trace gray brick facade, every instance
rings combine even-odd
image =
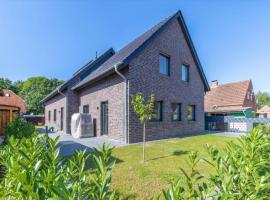
[[[89,105],[90,115],[91,113],[92,118],[96,119],[96,124],[97,136],[101,136],[101,129],[100,131],[101,126],[100,115],[101,117],[100,108],[101,102],[108,101],[108,112],[109,116],[108,117],[109,121],[108,126],[108,136],[114,139],[124,141],[123,128],[123,86],[124,82],[118,75],[114,74],[96,83],[90,87],[84,89],[79,93],[80,103],[80,111],[81,113],[84,105]]]
[[[209,87],[202,70],[198,63],[195,51],[190,44],[187,31],[180,13],[176,14],[166,19],[157,25],[125,47],[110,58],[101,66],[78,84],[74,82],[65,90],[66,98],[59,94],[45,102],[46,121],[46,125],[51,125],[58,126],[59,122],[54,122],[48,121],[48,110],[65,108],[65,132],[69,133],[72,113],[83,112],[83,106],[88,105],[92,117],[96,122],[96,136],[101,136],[101,102],[108,101],[108,137],[130,143],[142,142],[142,126],[139,122],[138,118],[134,113],[131,103],[131,95],[141,92],[146,96],[154,94],[156,100],[163,101],[163,121],[149,122],[146,127],[147,135],[147,140],[151,140],[170,137],[204,130],[204,94],[208,87]],[[159,57],[160,53],[166,53],[170,58],[170,75],[166,76],[159,73]],[[181,103],[181,121],[172,121],[172,103]],[[187,109],[189,105],[196,105],[196,121],[188,121],[187,116]],[[189,82],[184,82],[181,78],[181,69],[183,63],[189,67]],[[113,67],[117,64],[122,67],[119,71],[128,79],[127,83],[115,72]],[[51,121],[53,118],[53,111],[51,111]],[[124,63],[127,59],[129,63]],[[95,79],[100,76],[101,78]]]
[[[138,57],[131,61],[129,69],[130,91],[130,95],[134,94],[140,91],[147,96],[154,93],[156,100],[163,100],[163,121],[159,122],[149,122],[146,127],[148,140],[163,138],[184,134],[195,131],[200,131],[204,129],[204,87],[189,48],[177,20],[176,20],[163,32],[146,48],[142,52]],[[129,141],[130,143],[142,141],[142,126],[135,115],[131,106],[129,109],[130,114],[129,125]],[[170,55],[170,76],[166,76],[159,73],[159,55],[161,52]],[[171,118],[172,111],[171,107],[171,103],[182,103],[182,121],[172,121]],[[187,64],[190,69],[190,80],[188,83],[181,80],[181,68],[182,64]],[[196,105],[196,121],[187,121],[187,105]]]
[[[49,100],[45,103],[45,125],[49,128],[53,127],[55,131],[56,130],[60,130],[60,125],[61,113],[60,115],[61,107],[65,108],[64,109],[64,115],[63,128],[63,132],[67,132],[67,123],[68,125],[67,116],[68,118],[66,110],[67,108],[67,98],[63,95],[59,94],[53,98]],[[56,110],[56,120],[54,120],[54,110]],[[49,111],[50,113],[50,119],[49,116]]]

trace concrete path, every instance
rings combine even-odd
[[[205,131],[207,135],[208,134],[219,135],[223,136],[232,137],[237,137],[244,136],[248,133],[234,132],[229,132],[215,131]]]
[[[81,150],[85,150],[88,152],[94,151],[93,150],[93,148],[97,148],[103,144],[104,143],[105,143],[112,147],[121,146],[122,146],[125,144],[121,142],[116,140],[111,139],[105,136],[100,137],[84,138],[74,139],[71,135],[62,133],[49,133],[49,136],[54,139],[58,136],[60,136],[59,144],[57,145],[61,146],[60,155],[64,157],[67,156],[73,155],[75,152],[76,151]],[[39,135],[44,135],[42,134],[41,134]]]

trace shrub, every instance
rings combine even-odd
[[[252,130],[247,136],[241,137],[237,143],[229,142],[221,155],[219,150],[212,146],[207,146],[210,159],[204,159],[198,158],[198,154],[194,151],[189,157],[188,162],[190,166],[191,172],[188,173],[182,169],[183,175],[169,190],[164,190],[163,195],[160,195],[157,199],[175,200],[180,199],[269,199],[270,193],[270,167],[269,163],[270,157],[270,128],[266,126],[261,126]],[[215,169],[215,173],[211,174],[209,178],[204,177],[196,170],[196,166],[203,160],[209,164]]]
[[[28,138],[32,137],[34,134],[38,134],[37,133],[34,126],[30,123],[26,121],[25,120],[20,118],[16,118],[16,119],[9,123],[5,129],[5,134],[6,142],[10,138],[12,137],[17,139]]]
[[[114,193],[109,191],[109,187],[111,182],[111,171],[115,161],[111,159],[112,149],[103,144],[100,150],[95,150],[96,154],[87,154],[81,151],[76,153],[74,156],[69,159],[61,158],[59,155],[60,147],[57,147],[59,137],[54,140],[45,135],[42,137],[35,136],[32,137],[20,139],[20,145],[17,145],[19,139],[11,138],[9,141],[8,145],[5,145],[0,154],[0,162],[6,167],[6,173],[4,179],[0,183],[0,199],[61,199],[65,200],[84,199],[115,199],[119,198]],[[94,164],[94,169],[92,173],[86,172],[85,163],[87,159],[91,159]]]

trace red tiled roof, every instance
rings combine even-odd
[[[245,80],[247,81],[243,81],[226,84],[218,85],[217,87],[211,88],[211,90],[210,91],[206,93],[204,101],[205,107],[205,111],[208,112],[215,110],[217,111],[220,110],[230,110],[239,111],[243,110],[244,106],[244,103],[249,86],[251,82],[251,80]]]
[[[0,96],[0,106],[3,105],[3,106],[7,106],[16,107],[20,109],[20,112],[26,112],[26,107],[25,102],[21,97],[17,95],[13,92],[12,91],[7,89],[3,89],[1,93],[3,94],[1,95]],[[4,94],[9,94],[7,95]]]

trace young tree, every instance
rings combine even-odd
[[[140,121],[143,125],[143,163],[145,160],[145,142],[146,128],[146,124],[151,118],[155,116],[154,111],[154,95],[152,95],[148,98],[147,102],[144,98],[142,93],[138,93],[132,96],[132,103],[135,114],[138,116]]]

